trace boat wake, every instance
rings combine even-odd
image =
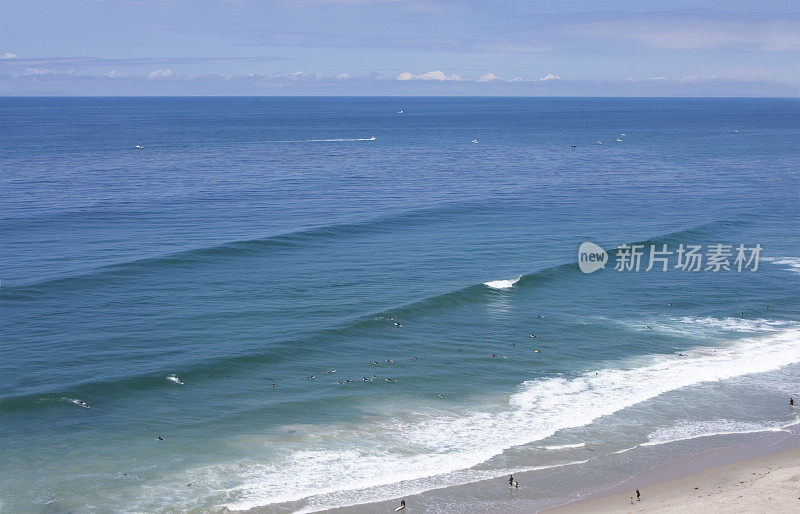
[[[316,142],[339,142],[362,141],[373,141],[377,138],[373,136],[368,138],[344,138],[322,139],[291,140],[284,140],[268,141],[266,142],[287,143],[293,143]]]

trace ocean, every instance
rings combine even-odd
[[[0,490],[3,512],[201,512],[266,507],[273,512],[311,511],[366,503],[540,468],[535,510],[555,504],[575,491],[649,466],[677,450],[692,453],[720,445],[725,434],[778,434],[800,420],[787,398],[800,396],[800,99],[412,98],[0,98],[0,302],[3,323],[0,338]],[[578,267],[578,247],[589,241],[610,252],[604,269],[584,274]],[[697,271],[677,267],[680,248],[700,247],[705,260]],[[642,245],[641,268],[616,270],[630,244]],[[730,251],[729,269],[708,267],[717,244]],[[652,249],[671,251],[666,272],[658,262],[647,272]],[[508,499],[482,498],[482,510],[504,510]],[[457,510],[442,502],[426,511]],[[748,261],[735,261],[741,244]]]

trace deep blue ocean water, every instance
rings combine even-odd
[[[791,99],[316,98],[4,98],[0,100],[0,305],[3,323],[0,338],[0,477],[3,511],[201,511],[269,505],[279,511],[350,505],[529,469],[602,459],[616,451],[720,434],[782,430],[799,419],[786,405],[788,395],[800,396],[800,186],[800,100]],[[609,250],[630,242],[676,250],[679,245],[762,245],[757,271],[707,271],[653,270],[622,272],[614,270],[615,251],[606,269],[587,275],[578,270],[578,245],[589,240]],[[586,464],[572,464],[540,482],[542,506],[566,495],[563,475]]]

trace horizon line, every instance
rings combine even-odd
[[[656,96],[632,95],[628,96],[600,95],[463,95],[370,95],[363,94],[347,95],[279,95],[268,94],[264,95],[0,95],[0,99],[39,98],[521,98],[539,98],[564,99],[568,98],[581,99],[697,99],[800,99],[800,95],[794,96],[704,96],[682,95]]]

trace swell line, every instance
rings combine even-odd
[[[191,249],[163,255],[138,259],[100,266],[86,272],[53,279],[49,279],[18,285],[3,285],[3,296],[28,293],[50,285],[63,284],[95,277],[124,273],[160,266],[180,266],[204,263],[219,259],[232,258],[277,249],[310,246],[320,242],[337,238],[368,234],[375,231],[414,225],[421,220],[429,220],[446,215],[456,214],[470,210],[472,204],[451,204],[440,208],[411,210],[387,216],[371,218],[357,223],[337,223],[319,226],[258,238],[230,241],[205,247]]]
[[[325,346],[325,342],[346,340],[358,331],[379,330],[385,326],[388,318],[409,319],[441,309],[470,305],[490,301],[500,295],[508,295],[522,289],[553,281],[565,280],[582,275],[575,261],[538,270],[504,282],[513,282],[509,287],[497,288],[483,283],[475,284],[433,296],[418,299],[381,311],[366,314],[342,321],[337,325],[314,332],[314,343],[309,343],[307,338],[278,341],[276,346],[266,351],[236,355],[202,361],[190,367],[180,370],[180,375],[189,380],[195,381],[280,363],[285,360],[288,353],[285,348],[301,346],[319,352],[331,350]],[[161,382],[166,373],[174,371],[170,370],[138,375],[114,381],[90,381],[76,384],[48,393],[34,393],[17,396],[7,396],[0,399],[0,409],[25,408],[44,396],[85,395],[108,387],[135,388],[161,387]],[[718,225],[710,223],[637,242],[630,244],[657,244],[692,236],[702,236],[705,229]],[[339,231],[341,227],[356,230],[370,229],[362,225],[341,225],[311,230],[315,234]],[[216,254],[229,244],[176,255],[176,260],[186,253]],[[240,251],[251,251],[254,246],[258,247],[261,240],[240,242],[246,247]],[[268,238],[264,243],[269,244],[276,238]],[[285,237],[289,239],[296,238],[296,233]],[[152,259],[138,262],[151,263]],[[419,212],[412,216],[422,216]]]

